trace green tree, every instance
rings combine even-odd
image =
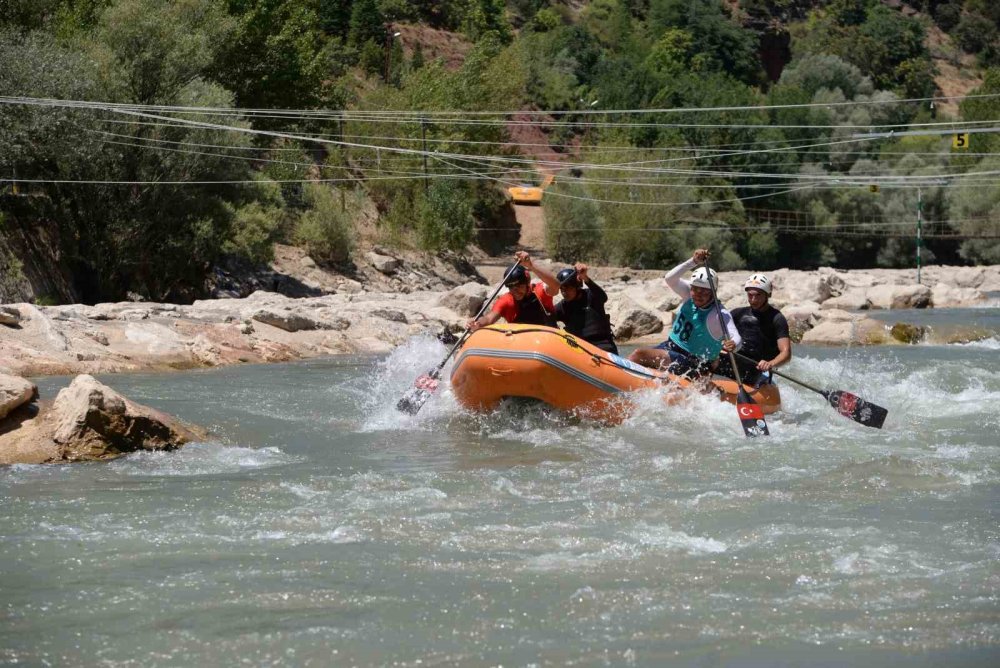
[[[323,184],[309,182],[305,189],[308,208],[301,215],[294,229],[293,240],[304,247],[313,259],[321,263],[342,266],[350,261],[350,254],[354,244],[354,231],[350,220],[342,210],[338,199],[330,188]]]
[[[380,10],[376,0],[354,0],[349,25],[349,44],[358,48],[370,41],[380,44],[385,40],[386,32],[385,19]]]
[[[1000,187],[996,183],[984,184],[981,179],[972,176],[957,180],[957,186],[948,193],[949,209],[953,218],[962,221],[955,225],[964,235],[982,235],[992,233],[995,229],[995,222],[1000,216]],[[993,239],[967,239],[961,243],[960,254],[966,261],[976,264],[1000,264],[1000,241]],[[987,157],[979,166],[980,171],[991,171],[1000,169],[1000,161],[992,157]]]
[[[505,0],[470,0],[470,7],[466,16],[466,24],[465,31],[473,41],[477,41],[489,33],[494,33],[504,45],[510,42],[513,35],[510,24],[506,17]]]
[[[236,105],[246,108],[308,108],[331,101],[335,94],[327,85],[330,72],[337,65],[330,62],[333,46],[326,39],[318,16],[309,4],[288,0],[244,0],[235,14],[237,25],[233,35],[228,39],[212,70],[213,78],[236,94]],[[256,124],[269,127],[268,119],[259,119]]]
[[[216,59],[220,46],[228,41],[235,25],[218,4],[211,0],[180,0],[169,4],[154,0],[119,0],[102,13],[93,35],[94,49],[106,63],[105,71],[113,88],[121,87],[129,101],[145,104],[167,103],[175,98],[181,89],[204,74]]]
[[[474,226],[473,211],[474,204],[466,185],[453,179],[436,180],[429,188],[419,207],[419,229],[421,245],[428,250],[446,249],[462,251],[472,238]]]
[[[349,32],[353,6],[353,0],[319,0],[317,13],[323,28],[327,34],[339,36],[346,39]]]
[[[729,19],[721,0],[651,0],[647,25],[650,35],[658,36],[668,29],[679,28],[688,31],[693,37],[693,51],[704,70],[724,72],[746,83],[756,83],[762,79],[762,71],[758,56],[758,38],[754,33],[741,27]]]
[[[122,298],[128,290],[159,300],[188,300],[197,295],[208,267],[222,255],[225,242],[233,236],[235,213],[256,196],[257,188],[237,182],[250,180],[250,164],[239,157],[250,143],[244,134],[170,123],[107,126],[102,113],[81,109],[44,109],[27,106],[0,115],[0,144],[13,149],[0,152],[0,172],[43,181],[32,187],[33,198],[24,198],[14,216],[23,227],[38,221],[55,221],[59,231],[60,255],[82,301]],[[195,18],[216,11],[208,0],[163,5],[145,0],[120,0],[101,15],[93,39],[63,46],[38,32],[27,38],[4,35],[0,42],[0,94],[76,100],[96,99],[131,103],[139,96],[165,105],[225,107],[232,105],[231,94],[205,81],[199,69],[211,61],[211,41]],[[232,147],[209,152],[178,149],[189,143]],[[213,186],[169,185],[173,182],[213,181]],[[149,53],[160,54],[160,63],[150,63]],[[46,181],[79,181],[95,183],[50,183]],[[139,81],[141,71],[151,80]],[[120,120],[138,119],[119,115]]]

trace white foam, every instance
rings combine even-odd
[[[227,446],[216,443],[192,443],[175,452],[139,452],[128,455],[109,464],[110,469],[135,476],[187,476],[210,475],[250,469],[259,469],[285,465],[299,460],[295,457],[287,454],[276,447],[254,448]]]
[[[642,524],[629,535],[643,545],[656,548],[675,549],[684,551],[690,554],[719,553],[725,552],[728,548],[726,544],[716,539],[689,535],[684,532],[674,530],[667,526],[653,526]]]
[[[948,344],[951,346],[965,348],[975,348],[991,350],[1000,350],[1000,338],[996,336],[980,340],[963,343],[958,343]]]
[[[261,542],[277,542],[290,545],[297,545],[315,543],[345,544],[362,542],[364,538],[362,533],[354,526],[340,526],[330,531],[320,532],[301,532],[277,530],[259,531],[252,535],[252,539]]]

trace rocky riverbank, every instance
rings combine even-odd
[[[370,291],[360,283],[328,295],[296,298],[260,289],[246,297],[197,301],[190,305],[126,302],[92,305],[37,306],[29,303],[0,306],[0,372],[22,376],[121,372],[154,369],[175,369],[243,363],[284,361],[346,353],[385,353],[414,335],[459,332],[491,290],[484,282],[471,282],[446,290]],[[770,273],[776,288],[772,300],[788,317],[796,338],[806,343],[828,345],[912,342],[927,335],[922,329],[897,328],[864,315],[869,309],[940,308],[984,304],[990,292],[1000,292],[1000,266],[982,267],[926,267],[922,285],[915,284],[913,270],[839,271],[825,268],[812,272],[781,270]],[[608,291],[610,313],[620,342],[660,339],[680,300],[664,285],[660,273],[607,268],[592,270],[592,276]],[[746,272],[723,272],[720,277],[720,299],[731,307],[746,303],[741,287]],[[390,274],[410,271],[404,262],[382,268]]]

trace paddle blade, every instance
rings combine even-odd
[[[741,385],[740,387],[737,399],[737,410],[744,432],[747,437],[753,437],[770,435],[764,416],[762,409],[745,390]]]
[[[826,394],[829,402],[840,414],[866,426],[881,429],[888,414],[887,409],[867,401],[849,392],[839,390],[835,390]]]
[[[423,374],[416,379],[414,387],[397,402],[396,407],[399,411],[415,416],[437,388],[439,381],[431,375],[427,374]]]

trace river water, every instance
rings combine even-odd
[[[733,407],[703,396],[667,409],[654,391],[639,398],[636,415],[617,428],[600,427],[519,403],[488,417],[463,414],[444,387],[415,419],[391,407],[420,372],[440,359],[446,350],[434,340],[415,340],[385,358],[346,357],[291,364],[101,377],[125,395],[213,429],[215,439],[169,454],[138,454],[109,463],[62,466],[17,466],[0,470],[0,663],[31,665],[174,666],[214,665],[415,666],[678,665],[682,666],[861,665],[997,665],[1000,652],[1000,346],[1000,335],[979,343],[860,349],[798,349],[787,373],[824,387],[851,390],[890,410],[884,430],[869,429],[839,416],[821,397],[783,381],[784,411],[769,417],[770,438],[745,439]],[[68,378],[38,379],[43,396],[51,396]]]

